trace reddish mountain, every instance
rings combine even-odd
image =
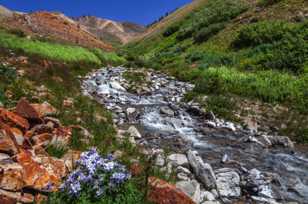
[[[112,50],[112,46],[102,41],[81,26],[73,20],[60,13],[44,12],[37,12],[26,14],[16,13],[16,12],[12,15],[1,19],[0,25],[8,29],[17,29],[21,30],[28,35],[44,37],[61,42],[75,44],[86,47],[95,47],[100,48],[106,50]]]

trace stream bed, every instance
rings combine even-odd
[[[216,176],[219,195],[218,203],[234,203],[237,199],[247,198],[246,203],[308,203],[308,153],[299,151],[287,137],[273,136],[263,132],[255,132],[232,123],[216,118],[214,114],[203,111],[199,104],[194,102],[183,102],[183,95],[194,88],[192,84],[181,82],[170,76],[151,70],[144,71],[148,82],[148,86],[139,88],[138,93],[129,91],[129,82],[122,76],[129,69],[122,67],[114,67],[110,68],[104,68],[88,75],[83,83],[83,92],[103,105],[113,113],[113,120],[120,130],[134,125],[142,135],[137,141],[138,145],[159,149],[166,148],[176,153],[186,154],[189,150],[196,151],[203,161],[211,166]],[[231,174],[232,183],[227,179]],[[230,189],[223,189],[226,185]],[[235,181],[238,175],[239,181]]]

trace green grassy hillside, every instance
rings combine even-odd
[[[156,25],[161,28],[145,36],[140,41],[128,44],[125,51],[132,65],[149,67],[166,71],[184,80],[193,81],[197,85],[194,94],[200,95],[204,94],[218,96],[232,95],[274,104],[281,104],[307,116],[308,98],[308,24],[305,14],[308,2],[303,0],[273,0],[269,1],[261,0],[257,1],[245,0],[208,0],[188,14],[183,16],[165,27]]]

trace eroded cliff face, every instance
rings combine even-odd
[[[109,42],[117,42],[123,44],[130,42],[131,40],[140,35],[144,32],[146,28],[140,25],[128,22],[118,22],[106,19],[99,18],[92,16],[84,16],[82,17],[74,19],[83,27],[90,32],[95,35],[102,40]]]

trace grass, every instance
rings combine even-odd
[[[32,40],[26,38],[18,33],[14,32],[7,32],[3,30],[0,30],[0,47],[3,48],[13,50],[16,52],[20,52],[26,55],[31,56],[36,56],[47,59],[54,60],[61,62],[72,63],[77,63],[82,62],[91,65],[96,66],[104,64],[104,65],[108,64],[119,65],[125,63],[125,59],[119,56],[113,52],[106,52],[101,50],[97,48],[90,50],[86,48],[75,46],[66,45],[54,43],[43,39],[41,40],[34,39]]]

